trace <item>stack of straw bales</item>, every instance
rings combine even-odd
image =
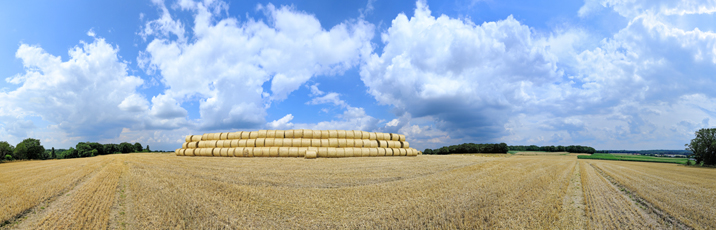
[[[405,135],[389,133],[368,132],[355,130],[317,130],[299,129],[297,130],[272,130],[244,131],[221,133],[208,133],[201,135],[191,135],[187,136],[181,148],[175,151],[177,156],[211,156],[234,157],[293,157],[318,158],[359,157],[395,156],[419,156],[419,151],[410,147],[405,139]]]

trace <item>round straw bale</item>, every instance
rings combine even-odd
[[[331,138],[330,135],[330,134],[329,130],[321,130],[321,139],[326,139]],[[334,136],[333,138],[335,138]]]
[[[213,133],[213,140],[220,140],[221,138],[221,133]]]
[[[362,139],[363,131],[357,130],[353,130],[354,134],[354,139]]]
[[[275,144],[275,139],[273,138],[266,138],[265,141],[264,146],[268,147],[272,147],[276,146],[277,147]]]
[[[361,148],[361,156],[364,157],[368,157],[372,156],[370,154],[370,149],[372,148]]]
[[[386,152],[385,156],[393,156],[393,152],[392,149],[388,148],[381,148],[384,149]]]
[[[279,155],[279,147],[270,147],[269,150],[269,156],[272,157],[278,157]]]
[[[206,144],[206,141],[200,141],[198,144],[198,148],[204,148]]]
[[[415,149],[411,148],[409,149],[410,151],[410,156],[416,156],[418,155],[418,151]]]
[[[279,147],[278,150],[278,156],[281,157],[288,157],[289,155],[289,149],[291,148],[287,147]]]
[[[326,139],[329,138],[338,138],[337,131],[338,130],[327,130],[328,134],[328,137],[327,138],[323,137],[324,135],[322,134],[322,138]]]
[[[277,138],[273,140],[273,146],[278,147],[284,147],[283,144],[283,140],[285,139],[281,138]],[[288,147],[287,145],[286,147]]]
[[[232,139],[234,140],[230,140],[230,147],[235,148],[235,147],[239,147],[238,142],[239,144],[239,140],[237,139]]]
[[[236,136],[238,132],[230,132],[228,135],[228,139],[238,139]]]
[[[374,148],[373,143],[376,143],[375,140],[364,139],[363,142],[363,146],[366,148]]]
[[[241,134],[241,139],[250,139],[250,136],[251,132],[247,131],[243,131]]]
[[[203,154],[204,148],[198,148],[200,149],[195,149],[194,154],[196,156],[203,156]]]
[[[376,141],[378,142],[378,147],[382,148],[386,148],[387,146],[387,141],[383,140]]]
[[[228,157],[235,157],[235,152],[236,148],[229,148],[227,154]]]
[[[398,151],[400,152],[400,156],[406,156],[407,154],[407,153],[406,149],[399,148]]]
[[[260,130],[259,129],[257,138],[266,138],[267,130]]]
[[[346,139],[346,143],[345,147],[355,147],[355,140],[353,139]]]
[[[326,138],[328,137],[323,137],[323,131],[326,131],[326,135],[328,135],[327,130],[314,130],[313,133],[313,138],[316,139],[321,139]]]
[[[310,150],[306,152],[305,157],[307,159],[315,159],[317,156],[317,154],[315,150]]]
[[[246,147],[256,147],[256,139],[248,139],[246,143]]]
[[[228,152],[229,148],[221,148],[219,149],[220,153],[219,156],[226,157],[228,156]]]
[[[187,149],[188,147],[189,142],[188,144],[188,142],[184,142],[183,144],[182,142],[182,148],[180,149]]]
[[[184,150],[180,148],[175,150],[175,154],[178,156],[180,156],[180,151]]]
[[[255,139],[259,137],[259,132],[257,131],[251,131],[249,135],[249,139]]]
[[[311,143],[310,147],[321,147],[321,140],[323,139],[311,139]]]
[[[387,141],[387,147],[390,148],[394,148],[395,146],[393,143],[393,141]]]
[[[328,157],[328,148],[326,147],[319,147],[317,153],[318,154],[317,157],[325,158]]]
[[[215,154],[218,155],[218,152],[214,150],[216,150],[216,148],[207,148],[206,154],[208,154],[205,156],[215,156]]]
[[[332,138],[330,139],[322,139],[321,142],[321,146],[324,147],[338,147],[338,139]]]
[[[240,139],[242,140],[238,140],[238,147],[247,147],[247,140],[245,139]]]
[[[208,137],[209,139],[209,135],[210,134],[206,133],[202,135],[202,140],[209,140]]]
[[[370,133],[366,131],[361,131],[361,139],[369,139],[370,137]]]
[[[289,157],[298,157],[298,147],[289,147]]]
[[[318,147],[307,147],[307,151],[314,151],[318,152]]]
[[[286,132],[283,130],[276,130],[275,133],[275,138],[285,138],[284,133]]]
[[[302,145],[302,139],[300,138],[295,138],[290,140],[292,140],[292,147],[301,147]]]
[[[192,137],[191,141],[193,142],[197,142],[202,140],[203,136],[197,135],[192,135]]]
[[[369,138],[367,139],[372,140],[377,140],[377,134],[375,132],[371,132],[370,134],[369,132]]]
[[[216,142],[216,146],[214,147],[221,148],[223,147],[223,142],[225,141],[221,140],[217,140]]]
[[[282,139],[281,139],[283,143],[282,142],[282,147],[294,147],[292,146],[293,142],[293,139],[289,139],[286,138]]]
[[[200,142],[190,142],[187,147],[191,149],[194,149],[198,147],[198,143]]]
[[[370,141],[370,147],[373,148],[378,148],[379,146],[379,141],[377,140],[374,140]]]
[[[400,142],[401,144],[401,148],[409,148],[409,143],[406,141],[402,141]]]
[[[297,130],[293,130],[294,134],[294,136],[292,137],[297,138],[303,138],[304,134],[302,129],[295,129]]]
[[[245,157],[244,153],[245,147],[236,147],[238,148],[234,148],[234,156],[237,157]]]
[[[378,152],[378,156],[386,156],[386,149],[384,148],[376,148]]]
[[[337,146],[334,147],[337,147],[342,148],[347,146],[347,142],[346,140],[348,139],[337,139]],[[333,147],[332,145],[331,147]]]
[[[263,157],[264,155],[263,156],[263,151],[264,147],[255,147],[254,149],[253,147],[254,156],[257,157]]]
[[[191,142],[193,135],[188,135],[187,137],[186,135],[185,142]]]
[[[218,139],[223,140],[224,140],[228,139],[228,135],[229,133],[227,132],[225,133],[220,133],[220,138]]]
[[[268,130],[267,129],[266,138],[275,138],[276,132],[276,130]]]
[[[195,153],[200,149],[187,149],[184,153],[185,156],[194,156],[198,155]]]
[[[354,152],[354,148],[350,147],[346,148],[340,148],[343,150],[343,154],[342,155],[339,150],[339,152],[337,152],[337,157],[353,157],[355,153]]]
[[[285,130],[284,133],[284,138],[294,138],[294,130]]]
[[[310,147],[311,145],[311,139],[302,138],[301,141],[301,146],[299,147]],[[305,137],[305,132],[304,135]]]
[[[406,138],[404,134],[402,134],[398,137],[400,137],[400,141],[406,141]]]
[[[306,153],[306,152],[308,149],[308,147],[299,147],[298,150],[298,157],[304,157]]]
[[[216,148],[218,144],[218,140],[212,140],[211,142],[210,140],[207,147],[214,148]]]
[[[345,133],[346,133],[345,138],[348,139],[354,139],[355,137],[355,132],[352,130],[346,130]]]
[[[244,147],[243,156],[246,157],[254,157],[253,152],[254,148],[250,147],[246,147],[245,149]]]
[[[337,137],[335,138],[344,139],[345,139],[347,134],[348,133],[344,130],[336,130],[336,135]]]
[[[255,146],[258,147],[265,147],[265,139],[267,138],[257,138],[255,142]]]
[[[375,157],[378,156],[378,152],[377,148],[369,148],[369,153],[371,157]]]
[[[310,139],[314,138],[314,132],[313,130],[303,129],[302,132],[303,132],[303,136],[302,138],[306,139]]]
[[[335,148],[326,148],[327,150],[327,157],[332,158],[338,157],[337,156],[337,150],[339,149]]]

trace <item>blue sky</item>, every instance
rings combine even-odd
[[[404,133],[413,147],[420,149],[467,142],[505,142],[511,145],[588,145],[600,149],[682,149],[698,129],[713,127],[716,116],[716,49],[716,1],[591,0],[581,1],[482,1],[476,0],[426,1],[190,1],[132,0],[119,2],[93,1],[17,1],[1,3],[0,15],[0,139],[15,144],[28,137],[39,138],[46,147],[67,148],[83,140],[105,143],[140,142],[156,149],[172,150],[180,146],[184,135],[259,129],[350,129]]]

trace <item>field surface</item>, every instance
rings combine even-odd
[[[626,154],[594,154],[590,155],[581,155],[577,157],[580,159],[590,159],[611,160],[628,161],[649,162],[670,163],[685,164],[689,160],[686,158],[678,158],[660,157],[646,156]]]
[[[716,229],[716,170],[672,164],[578,159],[576,155],[465,155],[398,157],[340,158],[307,160],[300,158],[243,158],[179,157],[167,154],[136,154],[112,155],[78,159],[16,162],[0,164],[0,219],[3,229],[304,229],[326,228],[358,229],[484,229]]]

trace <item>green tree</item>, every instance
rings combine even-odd
[[[149,145],[146,146],[146,151],[148,152],[152,152],[151,151],[149,147]]]
[[[690,144],[686,144],[687,148],[685,149],[694,152],[690,155],[696,160],[696,165],[700,165],[702,163],[705,165],[716,165],[716,128],[711,128],[709,129],[705,128],[695,132],[696,137],[691,140]]]
[[[93,149],[89,143],[90,142],[81,142],[76,145],[76,146],[78,157],[91,157],[93,153],[92,152]]]
[[[24,145],[25,153],[25,158],[22,159],[45,159],[49,158],[49,154],[46,153],[44,147],[41,145],[40,140],[31,138],[26,138],[28,139],[25,139],[20,143]],[[19,143],[18,146],[20,145]]]
[[[15,148],[13,152],[13,158],[19,160],[29,159],[27,157],[28,154],[27,153],[28,151],[23,142],[20,142]]]
[[[51,152],[51,157],[52,159],[56,159],[57,158],[56,155],[54,147],[52,147]]]
[[[142,152],[143,150],[143,148],[141,144],[137,142],[137,143],[134,144],[134,148],[136,152]]]
[[[14,147],[7,142],[5,141],[0,141],[0,156],[3,157],[7,156],[8,155],[13,156],[15,147]]]
[[[133,146],[132,144],[125,142],[121,142],[119,146],[119,149],[121,153],[128,153],[135,152],[134,144]]]

